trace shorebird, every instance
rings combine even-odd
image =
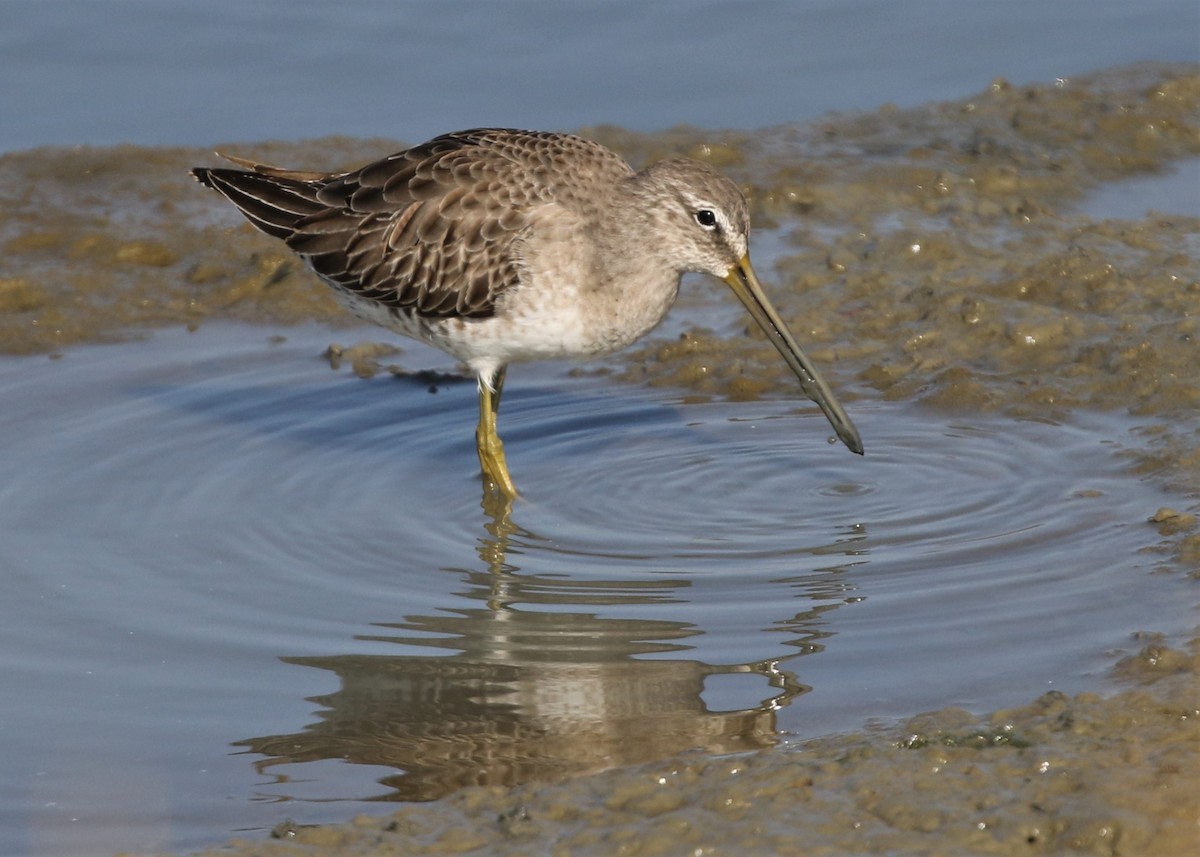
[[[660,323],[676,297],[683,273],[708,273],[726,282],[798,377],[803,391],[822,409],[840,439],[856,454],[864,451],[858,431],[765,295],[748,257],[749,214],[746,199],[735,184],[702,162],[683,158],[664,159],[636,173],[624,159],[599,144],[570,134],[504,129],[477,129],[447,134],[346,173],[324,173],[284,169],[222,155],[241,169],[198,167],[191,171],[197,180],[225,196],[258,229],[285,242],[325,281],[348,310],[405,336],[430,343],[465,363],[477,376],[480,412],[475,440],[485,485],[511,498],[517,494],[495,426],[507,366],[517,361],[606,354],[628,346]]]

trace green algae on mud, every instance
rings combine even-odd
[[[1194,413],[1200,397],[1193,370],[1200,301],[1200,218],[1162,213],[1137,221],[1093,221],[1072,211],[1086,191],[1139,170],[1169,170],[1172,158],[1200,155],[1200,78],[1194,71],[1149,83],[1142,68],[1121,88],[1119,74],[1098,75],[1093,81],[1015,90],[999,83],[978,99],[821,123],[759,140],[746,173],[766,213],[778,218],[797,249],[777,263],[779,310],[829,374],[848,376],[888,398],[921,399],[937,406],[1052,417],[1074,407],[1130,407],[1137,413]],[[623,374],[629,379],[735,398],[788,387],[761,338],[694,329],[681,342],[651,342],[633,354]],[[840,140],[842,152],[804,161],[793,156],[829,148]],[[788,199],[802,199],[793,217],[781,216]]]
[[[787,242],[771,281],[781,313],[853,410],[855,394],[918,400],[932,410],[992,411],[1022,418],[1065,420],[1078,409],[1126,409],[1143,420],[1143,448],[1125,451],[1133,474],[1194,498],[1200,490],[1196,327],[1200,295],[1200,218],[1161,212],[1134,220],[1094,220],[1077,212],[1086,192],[1130,176],[1169,171],[1178,159],[1200,156],[1200,68],[1150,65],[1040,86],[1012,87],[1000,81],[975,97],[903,111],[891,109],[754,133],[681,129],[649,136],[602,127],[585,132],[641,163],[679,152],[710,160],[749,189],[756,225],[778,227]],[[440,803],[337,828],[280,830],[287,840],[245,846],[244,853],[368,853],[372,847],[416,852],[675,854],[685,845],[706,854],[741,852],[759,835],[763,853],[843,853],[936,848],[946,853],[1183,853],[1196,842],[1194,784],[1199,774],[1197,653],[1141,640],[1114,680],[1146,683],[1110,697],[1052,695],[986,719],[951,710],[922,716],[905,725],[806,743],[794,750],[723,759],[687,757],[641,769],[614,771],[562,785],[468,790]],[[0,349],[9,354],[66,353],[73,343],[135,335],[150,328],[229,318],[280,325],[313,320],[356,325],[285,249],[246,226],[188,178],[186,168],[213,158],[206,150],[119,147],[37,150],[0,156]],[[654,339],[612,360],[604,370],[630,383],[668,385],[693,397],[798,397],[776,355],[719,288],[685,290],[684,310],[709,322],[673,339]],[[231,152],[296,167],[353,166],[400,147],[399,142],[331,140],[229,146]],[[1146,510],[1147,549],[1200,578],[1200,539],[1193,506],[1171,515]],[[370,372],[380,351],[370,347],[330,353]]]
[[[212,201],[188,175],[188,167],[213,157],[208,150],[120,146],[108,148],[37,149],[0,156],[0,244],[5,259],[0,276],[0,351],[12,354],[53,352],[76,343],[114,339],[140,329],[182,324],[195,326],[212,317],[276,324],[289,324],[316,319],[336,324],[346,316],[285,249],[261,240],[266,236],[219,218]],[[397,145],[393,143],[330,139],[318,146],[334,163],[349,163]],[[253,148],[270,154],[276,147],[262,143]]]
[[[1126,176],[1169,169],[1173,159],[1200,154],[1200,75],[1193,66],[1145,66],[1054,85],[1013,88],[999,81],[975,98],[909,110],[830,118],[812,126],[714,134],[689,128],[650,136],[597,127],[583,132],[615,147],[637,164],[679,152],[710,160],[742,182],[752,199],[758,228],[774,222],[789,228],[802,251],[780,269],[787,286],[779,291],[810,341],[835,351],[851,368],[890,347],[896,336],[878,337],[878,328],[908,323],[948,304],[967,319],[1017,312],[1006,337],[1029,343],[1023,324],[1039,333],[1048,326],[1029,309],[1067,283],[1076,283],[1052,312],[1105,313],[1136,289],[1160,296],[1145,309],[1178,316],[1182,301],[1197,299],[1196,218],[1173,217],[1128,224],[1086,224],[1071,219],[1068,209],[1091,187]],[[202,149],[121,147],[34,150],[0,156],[0,243],[6,258],[0,282],[0,350],[12,353],[50,351],[138,326],[199,323],[209,317],[278,323],[346,319],[327,294],[284,248],[242,223],[189,179],[187,167],[214,157]],[[240,144],[222,148],[299,168],[352,166],[400,147],[397,141],[331,139],[292,144]],[[976,307],[943,298],[938,307],[919,302],[933,281],[944,295],[946,278],[960,290],[991,284]],[[1065,337],[1074,329],[1065,321],[1045,331]],[[913,309],[897,317],[893,306],[906,296]],[[889,375],[873,383],[887,390],[899,382]],[[912,358],[927,368],[931,358],[923,351]]]

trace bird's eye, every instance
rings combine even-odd
[[[700,209],[696,211],[694,216],[697,223],[701,226],[707,229],[714,229],[717,225],[717,219],[715,213],[710,209]]]

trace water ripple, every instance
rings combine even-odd
[[[641,723],[645,744],[613,748],[709,746],[701,736],[720,733],[742,748],[770,743],[780,728],[802,735],[845,728],[865,718],[955,704],[989,709],[1034,686],[1081,687],[1102,653],[1142,626],[1168,631],[1189,621],[1174,589],[1160,576],[1148,585],[1145,518],[1163,499],[1124,471],[1113,449],[1131,437],[1129,420],[1078,415],[1068,424],[966,417],[949,420],[896,403],[850,401],[868,450],[862,458],[826,441],[830,429],[815,409],[786,400],[683,405],[655,392],[566,377],[559,366],[514,370],[500,423],[522,498],[503,516],[482,509],[473,434],[476,400],[473,383],[428,384],[383,376],[363,382],[322,365],[323,330],[298,330],[277,346],[240,327],[74,351],[62,361],[12,360],[0,384],[10,408],[0,463],[0,560],[9,581],[0,619],[0,670],[21,690],[7,714],[27,743],[8,752],[14,770],[45,770],[37,745],[131,745],[175,770],[190,770],[188,756],[238,743],[274,764],[310,767],[253,792],[263,798],[339,799],[370,792],[373,765],[417,766],[429,747],[393,741],[397,718],[441,746],[437,723],[460,723],[485,747],[496,717],[565,743],[582,728],[624,734]],[[398,794],[429,794],[471,772],[450,764],[435,782],[404,774]],[[222,764],[222,783],[254,776],[240,756]],[[320,760],[345,757],[363,764],[329,769]],[[500,695],[478,711],[483,686]],[[316,729],[307,699],[324,704]],[[563,757],[549,755],[536,763],[554,771]],[[302,759],[282,748],[309,745]],[[61,789],[70,772],[48,775]]]

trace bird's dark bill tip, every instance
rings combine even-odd
[[[835,427],[836,437],[830,437],[828,442],[833,443],[840,441],[852,452],[858,455],[864,455],[864,446],[860,436],[854,428]]]

